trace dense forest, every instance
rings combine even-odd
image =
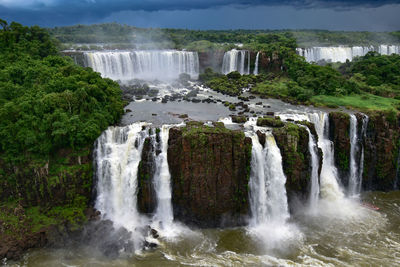
[[[66,222],[73,224],[84,219],[83,213],[89,200],[93,175],[92,162],[87,160],[96,138],[110,125],[118,122],[123,112],[123,103],[119,86],[116,82],[103,78],[91,69],[78,66],[69,58],[60,56],[56,47],[56,41],[51,38],[47,31],[36,26],[26,27],[14,22],[10,24],[0,19],[0,195],[0,239],[5,240],[11,236],[19,238],[37,232],[44,226]]]
[[[201,49],[206,41],[209,47],[220,47],[225,45],[237,43],[246,44],[252,44],[257,42],[260,37],[270,34],[276,34],[292,37],[296,40],[299,47],[338,45],[364,45],[362,46],[385,44],[400,44],[400,32],[352,32],[317,30],[196,30],[174,29],[148,28],[139,28],[127,25],[122,25],[115,23],[106,23],[108,24],[84,25],[79,25],[64,27],[58,27],[47,29],[51,35],[64,44],[62,48],[78,48],[83,49],[100,48],[99,44],[103,44],[105,48],[174,48],[179,49],[186,48],[194,50]],[[87,44],[78,46],[73,44]],[[200,48],[198,42],[202,41]]]

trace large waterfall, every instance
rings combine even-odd
[[[103,219],[108,219],[114,222],[117,227],[123,227],[130,231],[135,233],[133,238],[137,249],[144,238],[143,234],[137,230],[147,225],[149,225],[159,230],[163,236],[170,237],[175,235],[177,229],[173,223],[173,215],[171,199],[171,190],[169,169],[167,159],[167,155],[169,131],[170,126],[164,125],[160,130],[158,141],[157,134],[150,134],[151,130],[147,128],[145,123],[135,123],[131,125],[123,127],[111,127],[102,133],[96,142],[95,149],[95,159],[97,183],[97,195],[95,207],[101,212]],[[138,176],[138,167],[141,160],[143,145],[148,136],[158,155],[154,152],[155,160],[154,187],[156,193],[157,205],[155,213],[152,219],[140,213],[137,208]]]
[[[249,51],[245,50],[240,50],[232,49],[232,50],[225,52],[223,59],[222,70],[222,74],[227,74],[234,71],[238,71],[241,74],[250,74],[250,55]]]
[[[254,226],[272,221],[283,223],[289,218],[289,216],[285,184],[286,180],[282,167],[282,158],[278,147],[272,134],[266,133],[266,139],[265,148],[262,147],[256,134],[251,135],[253,147],[252,148],[252,156],[250,184],[250,199],[252,215],[252,220],[251,225]]]
[[[168,232],[172,231],[173,219],[173,212],[171,200],[171,177],[168,164],[167,158],[168,142],[170,125],[163,125],[160,131],[160,154],[156,158],[156,169],[154,178],[154,182],[155,190],[157,194],[157,206],[156,211],[154,216],[155,224],[160,224],[156,226]]]
[[[137,227],[141,226],[144,222],[137,209],[137,198],[136,194],[137,188],[137,180],[138,166],[141,159],[141,155],[144,141],[147,136],[147,132],[143,130],[145,123],[137,123],[124,127],[111,127],[102,133],[96,142],[95,149],[95,160],[97,184],[97,196],[95,208],[101,212],[104,219],[108,219],[114,222],[117,227],[123,227],[134,232]],[[139,247],[140,238],[136,242],[136,248]]]
[[[193,79],[197,79],[199,72],[199,61],[197,52],[193,52],[172,50],[145,50],[141,51],[114,51],[104,52],[100,51],[92,52],[84,52],[86,66],[93,68],[94,71],[100,72],[102,76],[116,80],[129,80],[134,79],[155,80],[166,80],[177,79],[181,73],[189,74]]]
[[[318,62],[322,60],[329,62],[340,62],[344,63],[348,60],[352,61],[354,57],[367,55],[366,54],[371,51],[376,51],[383,55],[400,54],[400,46],[390,45],[381,45],[376,47],[372,46],[358,46],[348,47],[344,46],[330,47],[322,47],[300,48],[296,49],[298,54],[305,57],[307,62]]]

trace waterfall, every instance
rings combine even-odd
[[[358,46],[348,47],[344,46],[330,47],[322,47],[300,48],[296,49],[297,53],[305,58],[307,62],[318,62],[322,60],[329,62],[340,62],[344,63],[348,60],[352,61],[354,57],[367,55],[366,54],[371,51],[376,51],[383,55],[400,54],[400,46],[390,45],[381,45],[376,47],[372,46]]]
[[[100,72],[102,76],[116,80],[128,80],[137,79],[152,80],[156,79],[161,80],[166,80],[177,79],[181,73],[189,74],[193,79],[197,79],[199,72],[199,61],[197,52],[180,51],[172,50],[145,50],[141,51],[132,51],[104,52],[100,51],[84,53],[85,62],[86,66],[91,67],[95,72]]]
[[[365,137],[369,119],[365,114],[362,120],[362,125],[361,130],[359,135],[358,132],[357,119],[354,114],[350,114],[350,167],[349,182],[349,186],[348,190],[349,196],[357,196],[361,191],[362,180],[364,163],[364,149],[363,140]]]
[[[323,198],[335,200],[338,199],[342,199],[344,196],[339,184],[338,179],[338,175],[337,170],[334,164],[334,148],[332,142],[328,139],[329,127],[329,123],[328,114],[323,112],[315,113],[309,114],[309,118],[312,123],[314,123],[318,137],[318,146],[322,149],[323,155],[323,159],[321,172],[320,179],[320,187],[321,195]]]
[[[285,184],[286,180],[282,167],[282,158],[278,147],[272,134],[268,133],[267,132],[265,148],[262,147],[256,134],[251,133],[253,147],[252,148],[251,175],[249,184],[250,192],[250,206],[252,214],[251,226],[256,226],[262,224],[273,222],[274,223],[285,223],[289,216]]]
[[[123,227],[133,232],[139,226],[143,225],[143,219],[139,214],[137,207],[137,178],[138,166],[141,159],[141,155],[144,141],[148,134],[143,128],[146,123],[136,123],[129,126],[123,127],[110,127],[97,139],[94,150],[97,182],[97,196],[95,208],[101,212],[103,219],[108,219],[114,222],[117,227]]]
[[[360,178],[358,174],[359,169],[357,165],[356,154],[357,154],[358,146],[357,124],[357,119],[355,115],[351,113],[350,118],[350,168],[349,187],[348,191],[350,196],[355,196],[358,192],[358,185],[362,182],[358,180]]]
[[[315,208],[318,202],[319,198],[320,189],[319,188],[319,176],[318,172],[319,168],[319,158],[317,152],[318,150],[316,142],[314,137],[308,127],[306,127],[309,137],[308,147],[311,155],[311,183],[309,200],[309,204],[311,209]]]
[[[259,56],[260,52],[257,52],[255,63],[254,73],[252,74],[257,75],[258,75],[259,61]]]
[[[225,52],[223,59],[222,70],[222,74],[227,74],[234,71],[238,71],[241,75],[250,73],[250,55],[249,51],[245,50],[240,50],[232,49],[232,50]],[[246,64],[246,57],[247,59],[247,67]]]
[[[171,227],[173,222],[173,212],[171,200],[171,175],[170,175],[167,156],[169,133],[170,126],[166,125],[163,125],[160,132],[160,148],[161,152],[156,158],[156,169],[154,177],[154,181],[155,189],[157,197],[157,204],[156,211],[154,217],[154,221],[160,224],[159,227],[163,229],[168,231]]]

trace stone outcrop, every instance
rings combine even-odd
[[[0,258],[17,259],[29,248],[38,248],[48,244],[56,244],[60,245],[60,241],[52,242],[60,237],[67,237],[71,233],[78,230],[88,218],[83,214],[91,204],[93,175],[91,147],[78,151],[64,149],[59,151],[46,162],[38,162],[33,159],[26,160],[25,164],[14,164],[0,160]]]
[[[277,144],[281,152],[283,169],[286,176],[287,177],[286,186],[289,204],[293,202],[294,198],[305,200],[309,193],[311,172],[312,167],[311,162],[311,155],[308,147],[309,137],[306,128],[292,123],[285,123],[285,126],[280,128],[273,128],[273,134]],[[319,150],[320,162],[322,162],[322,154]]]
[[[156,149],[153,145],[149,136],[145,141],[143,147],[142,153],[141,160],[138,167],[138,194],[137,196],[138,210],[143,213],[153,213],[155,209],[156,205],[156,195],[153,184],[153,179],[155,171],[155,157]]]
[[[343,185],[347,188],[349,179],[350,161],[350,148],[351,150],[350,141],[350,115],[346,113],[342,112],[331,112],[329,115],[329,139],[333,142],[335,151],[334,156],[335,164],[338,170],[339,176]]]
[[[369,114],[369,121],[366,133],[366,138],[364,142],[364,168],[362,185],[364,190],[380,190],[385,191],[394,190],[395,186],[396,177],[398,174],[399,140],[400,135],[399,126],[399,118],[393,113],[374,112],[374,113]]]
[[[250,174],[251,148],[251,139],[245,137],[243,132],[226,129],[221,123],[215,123],[214,127],[205,126],[201,123],[192,122],[183,128],[171,128],[169,136],[168,161],[172,180],[172,200],[174,212],[174,218],[187,224],[203,227],[237,226],[245,224],[249,209],[248,190],[248,185]]]
[[[199,71],[203,73],[206,68],[212,68],[215,72],[220,72],[222,68],[223,57],[225,52],[224,50],[209,50],[211,51],[199,52],[198,51],[199,63]]]

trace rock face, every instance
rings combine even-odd
[[[219,72],[221,71],[222,66],[223,58],[225,51],[223,50],[212,50],[210,51],[202,52],[198,52],[199,62],[199,68],[200,72],[204,72],[205,69],[209,67],[213,69],[214,71]]]
[[[285,126],[281,128],[276,128],[272,130],[277,144],[281,152],[282,158],[283,169],[286,176],[287,177],[286,186],[289,204],[293,203],[294,198],[298,198],[304,200],[308,195],[310,184],[311,171],[312,167],[311,162],[311,155],[308,147],[309,137],[307,130],[305,128],[292,123],[285,123]],[[322,154],[319,150],[319,157],[322,158]]]
[[[395,182],[400,180],[395,178],[398,174],[399,140],[400,135],[399,128],[399,119],[395,114],[391,113],[376,112],[369,115],[369,121],[366,134],[366,138],[364,142],[364,164],[363,181],[362,185],[364,190],[378,190],[387,191],[395,189]]]
[[[335,164],[338,170],[339,176],[343,185],[347,188],[348,184],[348,179],[350,167],[350,132],[350,118],[349,114],[342,112],[331,112],[329,115],[329,136],[334,145],[334,154]]]
[[[92,164],[91,147],[80,151],[60,150],[46,162],[36,162],[32,159],[27,161],[24,165],[7,163],[0,160],[0,258],[17,259],[29,248],[37,248],[49,244],[62,244],[54,241],[69,235],[72,231],[76,231],[86,221],[84,212],[90,204],[92,193],[93,171]]]
[[[172,180],[172,199],[175,219],[190,225],[194,225],[202,227],[233,226],[244,225],[249,208],[248,193],[248,183],[250,175],[251,149],[251,139],[245,137],[243,132],[228,130],[220,123],[216,123],[214,127],[205,126],[200,123],[193,122],[182,128],[171,128],[169,136],[168,161]]]
[[[138,169],[138,193],[137,197],[138,205],[138,210],[143,213],[153,213],[155,209],[156,205],[156,195],[153,184],[153,178],[155,170],[155,148],[152,143],[149,136],[145,141],[143,147],[141,159]]]
[[[55,206],[67,204],[73,202],[75,196],[82,196],[89,200],[92,196],[93,169],[92,164],[91,147],[80,151],[61,150],[46,162],[36,162],[32,160],[23,165],[14,165],[0,160],[0,196],[0,201],[8,201],[10,197],[19,196],[22,200],[23,207],[40,205],[43,206]],[[10,183],[8,177],[12,177],[15,183]]]

